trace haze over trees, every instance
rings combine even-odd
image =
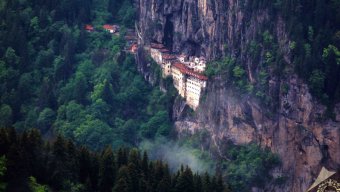
[[[166,162],[158,161],[150,161],[146,152],[142,153],[136,149],[130,149],[121,148],[115,151],[110,147],[106,147],[98,152],[93,152],[84,147],[78,147],[71,141],[66,139],[61,136],[57,136],[54,142],[47,142],[43,140],[38,130],[33,130],[25,131],[21,134],[17,134],[15,129],[0,129],[0,190],[2,191],[6,186],[6,191],[11,191],[15,192],[24,191],[40,192],[57,191],[85,192],[89,191],[108,192],[159,192],[225,192],[230,191],[223,183],[221,176],[211,176],[208,174],[201,174],[195,173],[188,167],[183,167],[176,172],[171,173]]]

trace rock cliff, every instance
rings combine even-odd
[[[267,28],[272,34],[285,66],[286,75],[278,76],[274,71],[268,70],[268,86],[266,93],[271,99],[270,105],[265,105],[257,98],[248,94],[240,94],[220,74],[209,80],[206,94],[194,116],[189,118],[181,116],[183,109],[183,102],[175,102],[173,113],[177,132],[194,132],[201,129],[209,130],[211,138],[211,144],[221,149],[224,142],[230,140],[237,144],[243,144],[255,142],[264,147],[268,147],[282,158],[282,166],[276,173],[286,175],[288,179],[283,187],[267,184],[265,191],[305,191],[316,177],[322,165],[332,169],[340,168],[340,104],[335,106],[336,120],[332,121],[322,117],[327,108],[318,103],[311,95],[307,86],[293,71],[289,46],[290,42],[285,23],[280,14],[274,14],[265,6],[260,6],[256,9],[248,9],[251,1],[235,0],[136,0],[138,15],[138,28],[142,37],[141,43],[147,44],[153,41],[164,43],[172,51],[204,56],[210,60],[214,60],[226,56],[231,56],[245,68],[249,82],[256,84],[259,74],[259,64],[265,60],[265,47],[259,47],[259,57],[255,59],[251,55],[249,47]],[[148,80],[153,79],[141,61],[138,67]],[[140,50],[139,55],[143,55]]]

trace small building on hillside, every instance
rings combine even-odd
[[[162,55],[165,54],[169,53],[169,50],[167,49],[161,44],[152,43],[150,49],[150,53],[151,57],[155,60],[154,61],[160,65],[163,63],[163,59]]]
[[[170,54],[170,50],[166,49],[164,45],[159,43],[151,43],[150,48],[150,54],[152,58],[155,62],[161,66],[162,70],[163,78],[171,75],[173,80],[174,86],[182,97],[186,99],[186,103],[193,109],[196,110],[199,105],[200,99],[202,92],[206,87],[206,85],[208,78],[202,74],[205,70],[206,65],[206,61],[204,57],[198,57],[190,56],[183,54],[178,55]]]
[[[130,46],[129,51],[130,52],[134,54],[137,52],[138,48],[138,44],[136,43],[134,43]]]
[[[89,32],[93,32],[94,31],[94,27],[92,25],[88,24],[87,23],[84,27],[85,30]]]
[[[202,73],[205,71],[206,65],[206,59],[203,57],[195,57],[191,56],[187,62],[184,63],[189,67],[189,68],[194,70],[195,72]]]
[[[196,65],[194,69],[195,71],[199,73],[203,73],[205,71],[206,67],[206,59],[203,57],[199,57],[201,58],[196,58],[195,61]]]
[[[172,66],[171,68],[171,72],[173,79],[175,88],[178,90],[180,95],[185,98],[188,105],[195,110],[198,106],[202,91],[206,86],[206,83],[208,79],[207,77],[194,71],[186,66],[185,64],[179,62],[175,62]]]
[[[117,25],[113,25],[105,24],[104,26],[103,24],[103,29],[107,31],[108,31],[108,32],[113,34],[114,33],[119,32],[119,26]]]
[[[177,59],[175,55],[167,53],[163,54],[162,55],[162,67],[163,77],[167,77],[167,76],[171,75],[171,67],[172,63],[176,61],[176,59]]]
[[[177,56],[178,60],[182,63],[188,62],[188,56],[184,54],[181,54]]]
[[[206,61],[204,57],[200,57],[190,56],[189,57],[183,54],[182,54],[178,56],[178,60],[182,63],[184,64],[190,69],[194,71],[199,73],[203,73],[205,71],[206,65]]]

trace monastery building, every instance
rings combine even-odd
[[[184,55],[185,54],[177,55],[171,54],[169,50],[164,47],[164,45],[156,43],[152,43],[150,47],[150,54],[154,61],[162,67],[163,77],[172,76],[173,80],[174,86],[178,91],[181,96],[186,99],[187,104],[194,110],[199,106],[199,102],[202,91],[206,88],[206,83],[208,78],[202,74],[205,70],[206,66],[206,61],[204,57],[196,57]]]

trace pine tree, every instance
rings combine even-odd
[[[0,131],[0,155],[3,155],[7,153],[10,143],[7,132],[5,128],[1,128]]]
[[[67,154],[67,162],[64,163],[67,165],[67,169],[69,173],[69,178],[67,178],[73,182],[76,182],[78,179],[78,174],[77,174],[79,171],[79,163],[77,158],[78,154],[78,151],[75,146],[73,142],[69,140],[68,140],[66,144]]]
[[[211,180],[210,191],[218,192],[217,191],[217,183],[216,176],[213,176]]]
[[[89,169],[91,169],[91,163],[90,154],[88,150],[84,147],[81,147],[80,150],[78,158],[79,160],[79,169],[78,176],[79,180],[81,183],[85,183],[90,182],[89,175],[90,177]],[[90,185],[89,183],[88,185]]]
[[[141,168],[145,176],[148,176],[148,167],[149,161],[148,156],[146,151],[144,151],[142,160],[141,164]]]
[[[183,172],[182,172],[177,181],[175,189],[178,192],[190,192],[194,191],[193,176],[192,172],[187,166]]]
[[[203,192],[202,180],[200,175],[196,174],[195,173],[194,180],[195,192]]]
[[[124,178],[120,178],[115,185],[113,189],[113,192],[129,192],[129,188],[128,184],[126,180],[126,178],[122,177]]]
[[[23,154],[24,153],[22,148],[17,144],[12,144],[8,152],[7,156],[6,156],[8,161],[7,166],[6,178],[8,179],[8,185],[7,190],[10,191],[27,191],[30,189],[29,188],[27,184],[27,179],[29,175],[28,172],[28,165]]]
[[[4,181],[3,183],[4,179],[3,178],[5,174],[7,169],[6,164],[6,160],[5,156],[1,156],[0,159],[0,191],[5,191],[6,185],[6,184]]]
[[[203,177],[203,183],[202,181],[203,185],[203,192],[210,192],[211,186],[210,177],[208,173],[206,172]]]
[[[149,169],[148,176],[148,188],[152,189],[156,189],[157,187],[158,178],[156,178],[155,169],[155,163],[151,161],[149,164],[149,166],[148,171]]]
[[[93,154],[90,159],[91,161],[91,165],[89,169],[89,177],[91,184],[93,190],[91,191],[99,191],[99,180],[100,180],[99,176],[100,162],[100,158],[98,154]]]
[[[139,181],[139,192],[147,192],[151,191],[149,188],[148,182],[146,181],[145,177],[142,177]]]
[[[164,176],[163,162],[161,161],[156,161],[154,170],[154,174],[153,172],[155,178],[157,178],[159,180],[163,178]]]
[[[120,168],[122,166],[127,164],[127,159],[126,150],[122,149],[124,148],[119,148],[118,150],[116,163],[118,168]]]
[[[156,191],[159,192],[170,192],[171,190],[171,184],[169,179],[168,178],[164,178],[160,180],[157,187]]]
[[[113,152],[111,148],[112,147],[107,147],[103,152],[102,156],[101,156],[99,172],[99,187],[101,192],[111,192],[112,189],[114,185],[115,177],[115,160]]]
[[[223,179],[221,174],[219,174],[217,179],[216,188],[216,192],[224,192],[225,187],[224,186]]]
[[[62,136],[58,135],[52,147],[52,157],[51,161],[50,166],[49,165],[51,175],[50,180],[51,185],[57,189],[58,190],[62,189],[64,180],[70,178],[69,173],[67,169],[67,167],[65,163],[67,163],[67,153],[66,142]]]
[[[141,159],[139,151],[137,149],[133,149],[131,150],[130,151],[128,161],[129,163],[133,163],[136,167],[137,170],[140,170],[141,167],[140,162]]]
[[[7,133],[9,142],[10,145],[16,143],[17,143],[17,138],[18,140],[16,130],[15,131],[14,127],[10,127],[12,128],[9,128]]]
[[[21,138],[21,145],[23,149],[24,154],[23,154],[25,158],[28,165],[28,168],[29,174],[40,180],[41,179],[43,179],[41,172],[42,171],[44,167],[43,160],[43,142],[39,131],[35,129],[33,129],[26,132],[26,131],[22,133]]]
[[[136,165],[135,164],[130,162],[128,165],[128,176],[127,180],[128,184],[129,188],[128,186],[130,192],[138,191],[139,183],[139,177],[140,179],[139,171]]]

